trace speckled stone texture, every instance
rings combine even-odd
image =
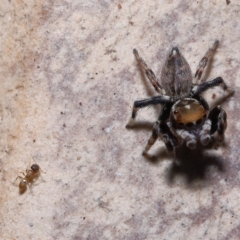
[[[91,0],[40,1],[28,0],[1,0],[0,5],[0,69],[1,77],[0,100],[0,179],[0,239],[32,239],[37,240],[60,239],[124,239],[128,240],[159,239],[177,240],[194,239],[230,240],[240,238],[240,147],[239,97],[240,77],[239,59],[240,53],[239,41],[240,37],[240,3],[234,0],[228,3],[224,0],[200,1],[173,0],[125,1]],[[152,126],[160,110],[159,106],[140,110],[136,120],[136,128],[132,130],[125,129],[131,113],[132,104],[134,100],[147,98],[156,94],[149,82],[140,70],[131,50],[135,47],[159,78],[161,67],[170,48],[177,45],[189,63],[193,72],[206,51],[217,38],[221,42],[205,75],[205,80],[220,76],[236,91],[235,95],[223,102],[222,106],[228,114],[228,124],[225,146],[213,151],[183,151],[183,164],[176,167],[161,141],[156,142],[150,153],[156,156],[155,161],[146,160],[141,154],[151,133]],[[33,162],[32,157],[38,163],[44,172],[34,185],[21,196],[17,190],[20,179],[14,180]],[[217,99],[224,95],[220,87],[209,91],[209,96],[215,94]]]

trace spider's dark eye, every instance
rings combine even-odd
[[[177,114],[179,112],[176,110],[174,110],[174,114]]]

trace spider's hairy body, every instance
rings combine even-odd
[[[161,77],[161,81],[163,88],[165,91],[167,95],[171,96],[174,101],[188,96],[191,90],[192,84],[192,79],[193,79],[190,67],[186,60],[185,59],[181,54],[177,47],[174,47],[170,53],[166,62],[162,70]]]
[[[126,127],[133,127],[134,120],[138,109],[150,105],[162,104],[163,106],[160,115],[153,128],[153,132],[143,153],[146,154],[159,136],[164,141],[168,151],[174,153],[176,148],[183,144],[192,149],[196,148],[198,142],[203,146],[207,145],[213,140],[216,146],[222,144],[224,137],[224,133],[227,126],[227,117],[226,113],[220,106],[216,106],[209,110],[209,106],[205,99],[201,96],[201,93],[216,86],[220,86],[230,94],[234,93],[228,87],[220,76],[211,81],[201,82],[202,73],[207,65],[209,59],[218,45],[218,41],[215,41],[213,47],[209,49],[201,60],[195,75],[197,84],[193,84],[193,76],[189,65],[186,60],[182,55],[177,47],[172,48],[163,67],[161,74],[161,86],[158,82],[154,73],[147,65],[135,49],[133,51],[141,67],[142,67],[154,88],[160,94],[151,98],[134,102],[132,113],[132,117]]]

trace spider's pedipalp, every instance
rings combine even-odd
[[[202,129],[199,134],[201,144],[204,146],[206,146],[210,143],[211,139],[210,132],[212,124],[211,120],[209,119],[207,119],[204,124],[203,123]]]
[[[191,134],[188,130],[182,129],[176,131],[179,137],[184,141],[185,141],[187,147],[191,149],[195,149],[197,144],[196,136],[192,133]]]

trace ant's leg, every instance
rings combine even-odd
[[[134,120],[136,116],[138,109],[151,105],[155,105],[160,104],[169,103],[171,102],[170,97],[166,96],[156,96],[148,99],[136,101],[134,103],[132,112],[132,116],[129,122],[126,126],[128,128],[132,128],[134,123]]]
[[[226,91],[224,90],[228,91],[229,94],[233,94],[234,92],[234,90],[230,89],[225,83],[223,79],[220,77],[218,77],[212,80],[213,81],[208,81],[198,85],[193,88],[191,93],[192,97],[194,97],[207,90],[214,87],[218,86],[222,86],[223,90]]]
[[[160,84],[159,84],[153,71],[149,68],[145,62],[139,55],[137,50],[135,49],[133,49],[133,52],[138,62],[142,68],[145,72],[152,85],[158,93],[162,94],[162,92]]]
[[[195,74],[195,77],[198,82],[201,78],[203,72],[208,63],[209,60],[212,56],[217,47],[218,47],[219,41],[215,41],[213,47],[208,50],[205,54],[203,58],[202,58],[200,62],[197,70]]]
[[[13,183],[15,183],[18,178],[23,179],[23,177],[19,176],[18,176]]]
[[[28,186],[30,190],[31,194],[33,194],[33,192],[32,187],[33,183],[28,183]]]

